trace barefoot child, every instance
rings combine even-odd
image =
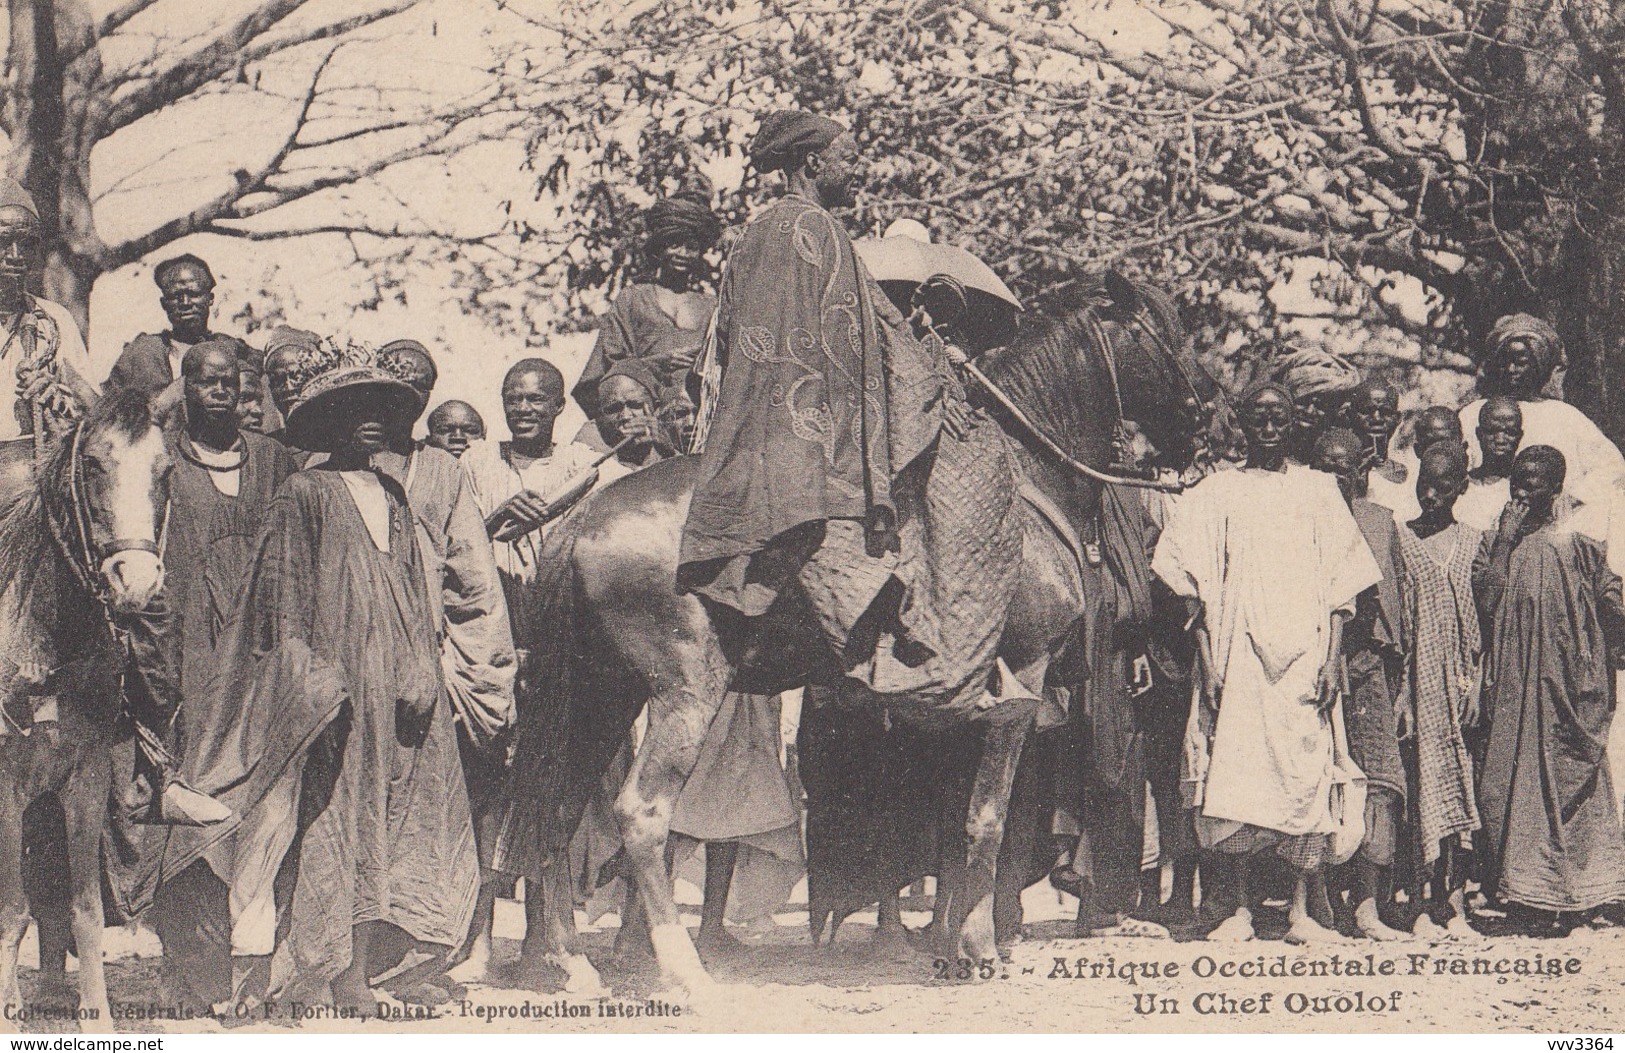
[[[1598,908],[1625,900],[1625,843],[1607,761],[1607,741],[1615,703],[1613,670],[1625,645],[1625,613],[1620,577],[1610,569],[1604,545],[1573,529],[1572,502],[1563,493],[1567,465],[1564,456],[1552,447],[1535,445],[1518,453],[1511,477],[1511,498],[1496,531],[1481,544],[1472,575],[1481,611],[1493,621],[1485,698],[1489,735],[1479,786],[1479,808],[1484,821],[1486,892],[1509,903],[1509,920],[1518,913],[1531,933],[1563,931]]]
[[[1477,722],[1481,655],[1480,626],[1472,589],[1472,564],[1481,542],[1481,532],[1454,519],[1453,508],[1468,486],[1467,457],[1454,445],[1440,444],[1423,453],[1416,486],[1420,515],[1400,527],[1401,583],[1409,644],[1398,708],[1403,750],[1411,776],[1413,829],[1424,876],[1431,870],[1431,895],[1413,929],[1420,936],[1437,936],[1439,924],[1452,935],[1471,935],[1464,900],[1472,833],[1481,826],[1474,796],[1474,767],[1465,736]]]
[[[1350,430],[1334,429],[1322,434],[1315,448],[1313,467],[1334,476],[1381,573],[1381,581],[1361,593],[1341,638],[1348,682],[1343,704],[1350,756],[1366,776],[1365,837],[1356,855],[1333,876],[1347,886],[1354,927],[1361,936],[1381,941],[1401,940],[1405,935],[1385,925],[1378,912],[1392,901],[1392,867],[1404,813],[1406,785],[1394,724],[1394,691],[1402,649],[1395,520],[1390,509],[1357,496],[1365,478],[1365,444]]]

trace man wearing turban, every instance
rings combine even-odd
[[[608,314],[601,320],[595,345],[572,395],[590,419],[599,416],[598,387],[615,364],[631,358],[640,361],[654,373],[658,411],[682,395],[683,383],[696,358],[716,304],[715,297],[700,288],[706,272],[705,256],[721,235],[721,222],[701,198],[679,195],[656,202],[645,214],[644,254],[651,279],[632,283],[616,298]],[[597,431],[589,422],[576,441],[600,447]]]
[[[785,172],[785,194],[754,217],[728,256],[715,320],[701,367],[695,487],[681,541],[678,587],[750,617],[765,614],[785,588],[805,595],[833,653],[841,656],[847,675],[870,690],[925,699],[967,699],[965,688],[990,669],[1019,554],[1007,494],[1010,468],[1002,437],[943,430],[945,399],[962,398],[939,349],[923,346],[865,268],[831,209],[849,206],[862,171],[856,139],[837,122],[797,110],[764,117],[748,154],[758,172]],[[971,491],[989,497],[983,509],[951,509],[944,480],[979,473]],[[937,591],[954,574],[977,595],[977,604],[954,605]],[[881,628],[860,643],[851,631],[859,619]],[[974,567],[954,563],[955,555],[983,552]],[[977,607],[979,625],[961,608]]]
[[[1289,351],[1275,362],[1272,378],[1290,393],[1294,404],[1295,430],[1290,455],[1299,464],[1309,465],[1318,438],[1341,414],[1350,394],[1362,382],[1359,369],[1342,356],[1322,349],[1309,348]]]
[[[1580,409],[1548,394],[1553,375],[1564,359],[1562,341],[1552,325],[1537,317],[1520,313],[1498,318],[1487,335],[1478,384],[1480,396],[1459,411],[1472,465],[1479,466],[1483,459],[1478,439],[1479,418],[1488,397],[1499,395],[1516,399],[1523,418],[1523,447],[1548,446],[1561,452],[1568,468],[1565,492],[1584,506],[1575,524],[1596,539],[1607,542],[1608,560],[1617,572],[1625,569],[1625,505],[1619,494],[1625,483],[1625,455]]]

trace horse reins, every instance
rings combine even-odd
[[[951,344],[943,342],[952,363],[978,382],[1012,418],[1026,430],[1049,453],[1071,470],[1102,484],[1154,490],[1166,493],[1181,493],[1185,488],[1181,482],[1166,482],[1116,475],[1095,468],[1069,454],[1016,404],[1013,399],[979,369],[963,351]],[[1088,313],[1091,330],[1099,343],[1106,366],[1116,410],[1117,427],[1121,428],[1124,417],[1117,369],[1111,342],[1091,307]]]
[[[119,626],[114,616],[110,592],[99,571],[103,562],[117,552],[142,551],[161,557],[163,537],[168,525],[168,507],[156,541],[144,539],[117,539],[97,547],[93,539],[89,501],[81,481],[82,449],[84,425],[81,420],[73,425],[68,467],[71,539],[64,537],[51,517],[52,531],[62,555],[81,585],[95,600],[115,649],[125,657],[118,670],[118,692],[123,696],[128,664],[135,659],[130,632]],[[149,756],[161,762],[173,764],[173,758],[165,744],[137,720],[128,722]]]

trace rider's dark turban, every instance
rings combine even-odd
[[[824,149],[848,130],[840,123],[825,117],[797,110],[782,110],[771,113],[763,119],[749,149],[750,161],[755,168],[764,173],[796,167],[808,154]]]

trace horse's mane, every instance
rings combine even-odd
[[[72,431],[54,440],[31,485],[18,493],[0,513],[0,595],[16,585],[19,595],[29,595],[39,573],[58,567],[63,555],[53,535],[53,523],[65,523],[71,511],[69,472],[73,452]],[[147,398],[138,392],[119,390],[98,399],[79,426],[85,434],[111,430],[134,442],[153,426]]]
[[[1010,345],[990,351],[977,361],[979,368],[1056,442],[1074,456],[1086,453],[1089,447],[1110,437],[1112,425],[1108,394],[1103,386],[1105,375],[1086,319],[1092,303],[1074,302],[1057,318],[1032,313],[1024,317],[1015,340]]]

